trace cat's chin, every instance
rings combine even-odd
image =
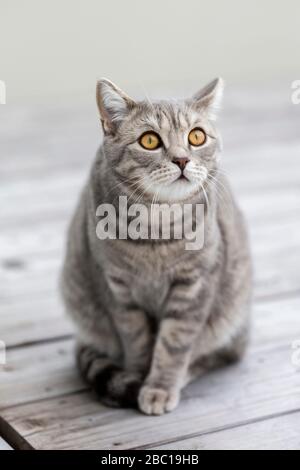
[[[194,182],[189,181],[185,178],[180,178],[175,181],[167,185],[161,185],[156,187],[158,188],[153,188],[153,196],[157,198],[156,201],[159,202],[168,202],[175,203],[188,201],[194,198],[199,192],[199,186]]]

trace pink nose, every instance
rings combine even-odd
[[[181,157],[183,158],[173,158],[172,162],[175,164],[177,164],[182,171],[186,168],[185,167],[189,161],[189,158],[185,157]]]

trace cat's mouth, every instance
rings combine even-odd
[[[174,174],[169,175],[163,179],[158,179],[154,184],[146,186],[147,190],[146,191],[151,199],[155,197],[157,201],[170,202],[175,202],[182,201],[188,199],[192,196],[199,191],[199,185],[198,181],[185,171],[179,171]]]

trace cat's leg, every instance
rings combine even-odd
[[[145,312],[133,305],[124,306],[115,308],[112,314],[114,329],[114,335],[110,334],[108,327],[103,325],[103,333],[97,342],[93,342],[94,346],[84,344],[78,347],[78,351],[77,355],[79,367],[83,376],[90,384],[99,397],[102,402],[111,406],[132,407],[137,407],[137,402],[138,394],[144,379],[149,369],[153,347],[153,336],[149,319]],[[119,340],[119,349],[118,360],[112,359],[116,357],[116,349],[114,346],[111,352],[109,337],[114,339],[116,334]]]
[[[148,371],[150,366],[152,355],[154,342],[154,338],[152,326],[149,316],[140,308],[134,304],[129,303],[116,309],[113,313],[114,322],[122,345],[124,370],[139,373],[144,378]]]
[[[179,402],[181,389],[185,384],[194,344],[198,337],[208,316],[210,307],[213,300],[213,290],[207,288],[201,280],[188,282],[188,279],[183,279],[181,287],[179,281],[171,291],[166,310],[161,322],[153,354],[150,371],[140,392],[138,401],[140,410],[148,414],[162,414],[175,408]]]
[[[138,394],[145,376],[149,369],[153,347],[153,336],[149,319],[145,312],[132,304],[115,309],[113,315],[114,323],[121,345],[122,359],[117,362],[107,355],[108,347],[104,348],[102,353],[94,347],[83,345],[79,346],[77,354],[79,367],[82,374],[92,387],[100,398],[102,402],[111,406],[132,407],[137,407],[137,402]]]
[[[117,407],[136,407],[138,394],[141,384],[141,377],[137,374],[133,372],[125,372],[123,368],[114,360],[91,345],[80,343],[77,346],[76,354],[78,366],[82,376],[89,384],[103,403],[110,406]]]
[[[198,374],[210,368],[216,367],[225,361],[237,359],[243,355],[247,342],[249,329],[250,293],[250,289],[232,289],[232,295],[228,294],[228,288],[225,301],[216,307],[216,293],[222,297],[219,291],[218,276],[214,275],[217,270],[213,269],[204,278],[199,276],[195,282],[191,282],[185,277],[182,281],[182,286],[176,279],[176,286],[171,290],[165,313],[162,319],[154,350],[150,371],[140,392],[138,401],[140,409],[147,414],[161,414],[175,408],[179,401],[181,390],[189,380],[189,371],[190,365],[195,359],[195,351],[201,351],[196,356],[202,358],[202,363]],[[219,351],[214,357],[209,354],[209,350],[212,352]],[[207,353],[207,358],[203,359]]]
[[[131,304],[131,297],[130,288],[126,286],[118,279],[111,280],[108,289],[103,279],[99,276],[97,287],[92,281],[90,273],[92,266],[87,264],[87,260],[78,259],[73,253],[67,257],[62,276],[62,293],[67,311],[77,326],[81,346],[77,353],[78,363],[83,376],[97,393],[100,399],[107,404],[118,406],[136,406],[139,389],[148,370],[152,352],[153,338],[152,330],[149,319],[143,311]],[[98,293],[103,291],[107,292],[104,300]]]
[[[131,372],[133,371],[138,373],[145,377],[149,369],[153,351],[155,327],[153,321],[149,316],[135,301],[132,296],[132,286],[127,284],[124,280],[122,276],[114,274],[109,277],[108,282],[114,299],[110,313],[122,347],[123,361],[124,369]]]
[[[77,349],[78,364],[82,374],[97,394],[102,402],[111,406],[136,407],[139,389],[148,370],[151,358],[153,341],[150,326],[146,314],[138,308],[132,306],[124,307],[122,309],[116,308],[112,314],[103,316],[95,338],[89,330],[88,341],[83,342]]]
[[[107,361],[106,357],[96,359],[95,369],[91,372],[94,376],[93,382],[95,390],[104,402],[113,406],[132,407],[136,407],[139,391],[150,366],[153,348],[153,335],[150,320],[146,313],[138,307],[132,304],[128,304],[121,307],[116,307],[111,315],[119,338],[122,354],[121,366]],[[101,367],[97,371],[98,365]]]
[[[97,394],[103,403],[115,406],[136,406],[138,391],[142,382],[141,365],[142,359],[142,342],[141,333],[137,335],[136,329],[139,324],[142,329],[143,323],[137,319],[131,328],[131,321],[126,316],[126,309],[124,316],[117,318],[108,310],[115,302],[110,298],[101,299],[97,292],[105,291],[107,287],[104,283],[96,288],[90,278],[89,272],[86,268],[87,262],[68,256],[62,279],[62,292],[67,311],[77,326],[80,345],[77,349],[77,360],[81,373]],[[136,347],[133,354],[125,354],[132,367],[125,367],[123,348],[123,343]],[[120,332],[120,328],[128,331],[129,339],[124,341]],[[131,334],[137,337],[131,339]],[[119,327],[123,321],[124,325]]]

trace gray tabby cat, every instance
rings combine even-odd
[[[159,415],[174,409],[179,403],[181,391],[187,383],[211,369],[239,359],[244,351],[248,337],[252,281],[250,256],[243,218],[232,197],[228,183],[219,167],[220,139],[213,123],[223,89],[222,81],[218,79],[211,83],[190,99],[176,102],[135,102],[108,80],[102,79],[97,86],[97,100],[104,132],[104,141],[99,150],[88,181],[82,194],[69,231],[66,257],[62,277],[62,289],[66,308],[77,326],[78,336],[77,358],[80,370],[104,403],[113,406],[138,406],[143,413]],[[149,208],[154,199],[159,202],[200,203],[205,204],[205,246],[199,251],[186,251],[184,239],[158,240],[109,239],[101,241],[96,234],[96,209],[102,202],[117,205],[119,195],[137,199]]]

